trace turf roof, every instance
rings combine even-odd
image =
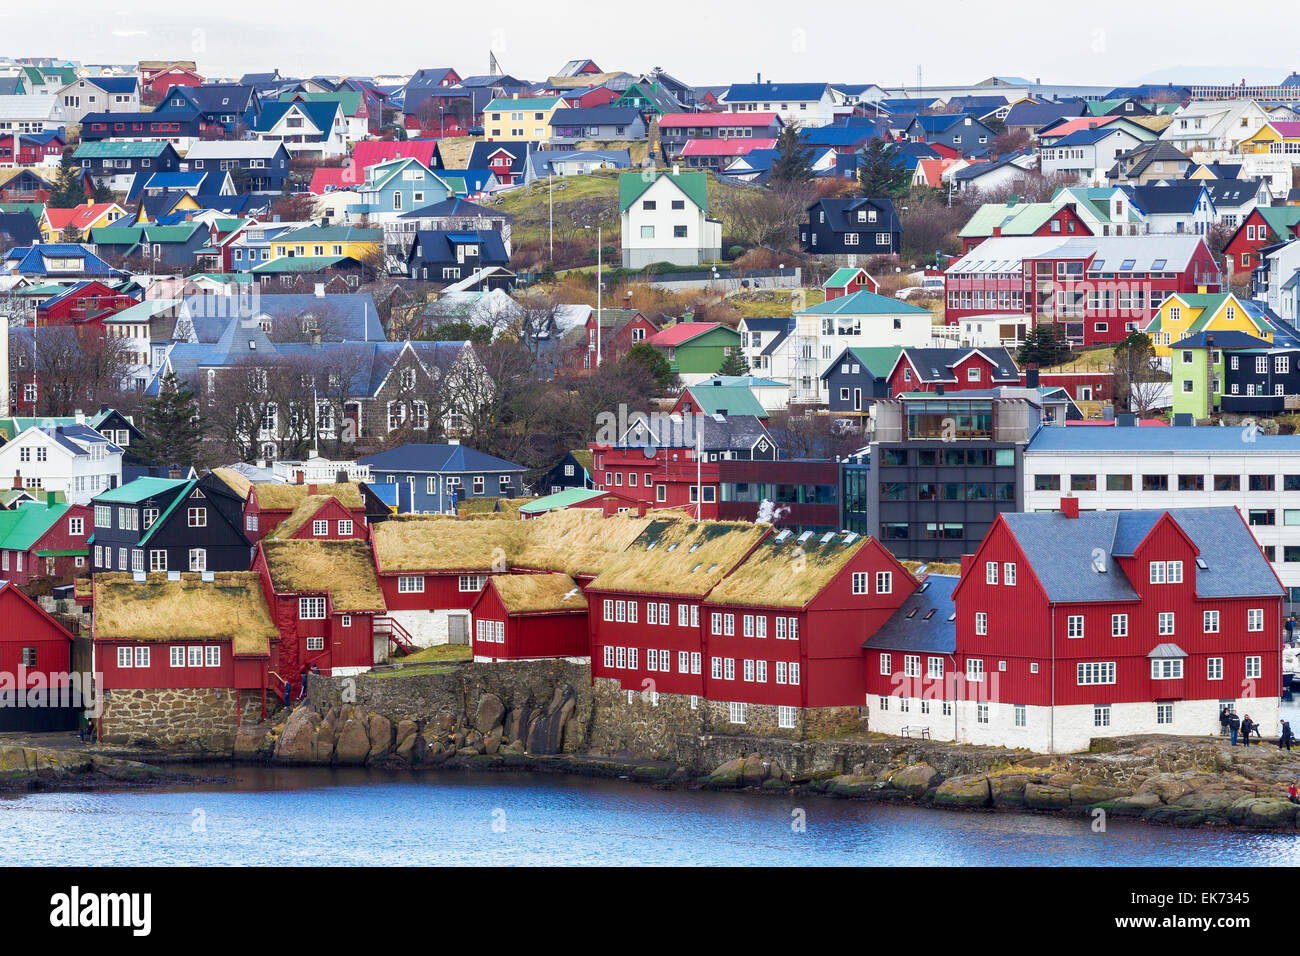
[[[270,641],[279,636],[265,601],[258,573],[246,572],[214,572],[212,582],[202,582],[200,573],[183,573],[173,582],[165,572],[147,573],[145,582],[136,584],[131,573],[101,573],[94,576],[94,614],[96,639],[130,641],[231,641],[234,655],[247,656],[268,655]]]

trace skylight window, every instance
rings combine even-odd
[[[1126,259],[1121,262],[1120,271],[1129,271],[1133,269],[1135,265],[1135,259]]]
[[[1153,261],[1151,267],[1154,271],[1163,270],[1166,266],[1167,260],[1162,258]]]
[[[805,542],[812,536],[812,532],[806,531],[801,534],[797,540],[797,542],[801,544]]]
[[[718,564],[714,563],[708,568],[710,574],[718,569]]]
[[[1204,570],[1208,570],[1208,566],[1204,559],[1200,557],[1196,557],[1196,564],[1198,568]]]
[[[928,610],[925,614],[922,619],[927,621],[931,619],[936,612],[934,608]]]
[[[702,563],[697,563],[692,569],[692,573],[698,572],[702,566]]]

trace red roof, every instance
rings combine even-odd
[[[353,167],[349,165],[344,167],[319,167],[314,170],[309,189],[312,194],[321,195],[329,191],[347,189],[357,185],[364,178],[359,176]]]
[[[715,322],[681,322],[664,329],[653,336],[648,340],[650,345],[669,347],[678,345],[715,328],[721,327],[721,323]]]
[[[733,127],[768,126],[777,120],[777,114],[769,112],[763,113],[727,113],[666,113],[660,119],[660,129],[667,127]]]
[[[1270,121],[1268,125],[1272,127],[1278,134],[1286,138],[1300,137],[1300,122],[1294,121]]]
[[[386,161],[398,158],[415,158],[427,167],[432,168],[434,153],[437,146],[437,139],[417,139],[416,140],[362,141],[355,144],[351,160],[358,170]]]
[[[1123,117],[1115,116],[1085,116],[1069,118],[1053,126],[1045,132],[1040,134],[1055,137],[1063,137],[1076,131],[1102,127]]]
[[[691,139],[686,142],[681,151],[681,156],[742,156],[756,149],[774,149],[777,141],[772,138],[750,139],[727,138],[719,139]]]
[[[52,228],[62,230],[70,228],[79,229],[84,229],[88,227],[102,216],[116,204],[113,203],[102,203],[98,204],[83,204],[71,209],[59,209],[47,207],[46,212],[47,218]]]

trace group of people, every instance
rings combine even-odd
[[[1260,725],[1247,714],[1240,717],[1229,707],[1225,706],[1220,711],[1221,736],[1230,736],[1230,745],[1237,746],[1239,737],[1243,746],[1250,746],[1252,733],[1257,739],[1262,741]],[[1288,720],[1281,720],[1277,746],[1281,749],[1291,750],[1292,744],[1296,739]]]
[[[309,670],[305,664],[300,670],[300,684],[299,701],[306,700],[309,674],[319,675],[321,672],[318,665],[313,665]],[[293,689],[290,681],[286,680],[284,684],[283,695],[284,707],[291,706]]]

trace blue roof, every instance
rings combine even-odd
[[[137,78],[133,76],[113,77],[100,76],[87,78],[87,81],[108,93],[121,94],[128,94],[134,92],[137,87]]]
[[[959,580],[958,576],[931,574],[902,603],[883,625],[861,645],[865,648],[876,650],[917,651],[939,653],[952,653],[955,649],[955,606],[951,597]]]
[[[802,100],[806,101],[819,100],[826,90],[829,84],[825,83],[750,83],[748,84],[735,84],[729,87],[726,97],[726,102],[751,101],[775,101]]]
[[[1085,145],[1091,145],[1116,132],[1125,132],[1116,126],[1108,124],[1097,128],[1080,129],[1052,143],[1052,148],[1068,146]]]
[[[1061,513],[1004,513],[1000,516],[1015,538],[1048,596],[1053,603],[1136,601],[1137,593],[1115,556],[1130,556],[1166,512],[1192,541],[1206,567],[1194,568],[1197,597],[1230,597],[1279,596],[1285,592],[1236,507],[1159,509],[1155,510],[1081,512],[1073,519]],[[1134,431],[1138,429],[1078,429],[1054,427],[1056,431]],[[1141,431],[1158,432],[1170,429],[1152,428]]]
[[[417,444],[404,445],[360,459],[359,464],[370,465],[372,472],[417,473],[458,473],[482,471],[526,471],[525,467],[463,445],[441,444]]]
[[[1237,454],[1300,454],[1300,435],[1278,435],[1250,434],[1241,428],[1212,426],[1171,426],[1059,427],[1049,426],[1040,429],[1027,446],[1026,454],[1065,452],[1087,453],[1182,452],[1193,454],[1219,451]]]

